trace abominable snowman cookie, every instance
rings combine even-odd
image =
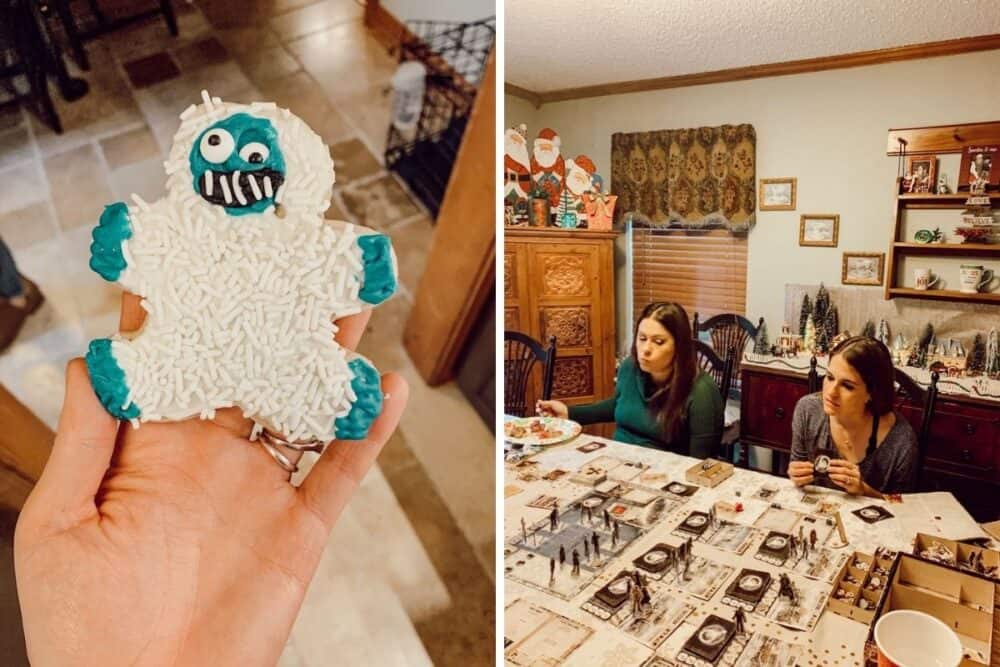
[[[110,415],[134,422],[213,417],[216,409],[237,406],[260,426],[291,440],[362,439],[382,409],[381,377],[369,361],[341,348],[334,340],[335,320],[390,298],[397,285],[397,265],[388,237],[365,228],[324,219],[334,180],[334,166],[324,142],[298,117],[269,103],[230,104],[202,93],[203,103],[186,109],[166,164],[167,195],[150,204],[133,194],[134,207],[120,202],[107,206],[93,235],[90,267],[104,278],[140,296],[147,315],[141,332],[91,341],[86,360],[95,392]]]

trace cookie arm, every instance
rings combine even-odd
[[[324,223],[338,234],[349,233],[354,237],[352,244],[360,265],[353,274],[359,284],[357,298],[358,306],[362,307],[378,305],[388,299],[396,292],[399,283],[398,264],[389,237],[368,228],[341,221],[328,220]]]
[[[92,234],[90,268],[108,282],[117,282],[127,289],[134,288],[127,276],[134,273],[135,267],[130,267],[126,258],[126,245],[133,236],[134,228],[131,222],[131,215],[127,205],[120,201],[106,206]]]

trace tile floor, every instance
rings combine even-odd
[[[0,234],[11,247],[22,272],[38,282],[49,300],[28,322],[15,345],[0,357],[0,381],[50,425],[56,424],[62,393],[62,370],[67,359],[82,354],[88,341],[116,329],[120,292],[88,270],[90,231],[104,205],[136,192],[148,201],[164,193],[163,161],[182,110],[199,98],[202,87],[229,101],[271,100],[294,111],[329,143],[338,179],[327,217],[350,220],[390,234],[399,257],[402,286],[398,295],[375,311],[360,349],[382,370],[400,371],[411,384],[411,403],[401,425],[335,531],[280,664],[325,665],[336,654],[346,664],[494,664],[494,438],[453,384],[431,389],[423,383],[401,345],[401,336],[434,229],[425,211],[381,164],[389,115],[386,87],[396,63],[364,28],[361,5],[353,0],[204,0],[195,4],[176,0],[180,37],[171,38],[162,21],[151,20],[87,44],[92,71],[77,74],[89,80],[90,94],[71,104],[55,99],[66,132],[57,136],[27,112],[0,108]]]

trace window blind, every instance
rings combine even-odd
[[[701,321],[719,313],[733,313],[745,315],[746,299],[747,237],[724,230],[696,231],[633,225],[632,231],[632,246],[633,322],[647,304],[653,301],[670,301],[680,303],[692,318],[697,311]]]

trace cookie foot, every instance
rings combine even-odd
[[[127,407],[123,407],[128,397],[129,392],[124,372],[118,364],[112,352],[110,339],[97,339],[91,341],[86,358],[86,362],[94,391],[109,414],[121,420],[126,420],[139,417],[140,411],[137,405],[130,401]]]
[[[359,297],[368,304],[377,305],[389,298],[395,292],[397,285],[397,271],[389,238],[383,234],[369,234],[358,237],[357,242],[362,251],[362,259],[364,267],[364,274]]]
[[[366,438],[371,425],[382,411],[383,397],[379,373],[371,363],[364,359],[357,358],[349,362],[348,366],[355,375],[350,384],[356,396],[355,401],[349,414],[335,420],[335,436],[342,440],[360,440]]]

